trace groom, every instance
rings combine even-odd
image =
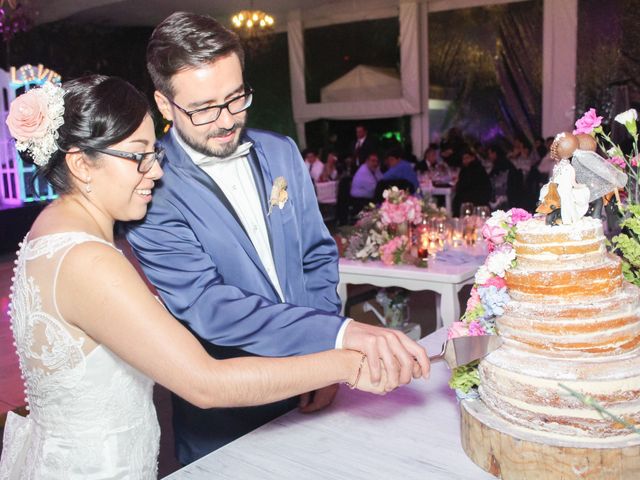
[[[145,272],[158,291],[169,310],[195,334],[213,357],[224,358],[250,355],[289,356],[343,347],[366,352],[375,376],[379,375],[382,360],[388,373],[407,383],[413,374],[427,376],[429,366],[424,349],[400,333],[355,322],[339,315],[340,301],[335,290],[338,282],[338,261],[336,247],[322,221],[312,184],[293,140],[270,132],[244,129],[254,90],[243,80],[243,51],[236,36],[210,17],[178,12],[165,19],[153,32],[147,50],[147,65],[156,89],[155,100],[162,115],[174,123],[170,133],[161,140],[166,150],[163,181],[155,188],[153,202],[144,221],[128,230],[127,236]],[[185,465],[294,407],[298,401],[302,411],[314,411],[330,404],[338,388],[334,386],[293,399],[262,407],[201,410],[174,396],[173,402],[177,457]]]

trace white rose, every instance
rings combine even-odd
[[[480,266],[475,275],[475,283],[479,285],[483,285],[493,276],[485,265],[481,265],[483,266]]]
[[[628,110],[617,115],[614,120],[619,123],[623,125],[625,125],[630,122],[633,122],[637,120],[638,115],[636,110],[632,108]]]
[[[490,218],[485,222],[493,227],[502,226],[503,222],[504,223],[510,224],[510,219],[508,214],[502,210],[497,210],[492,213]]]
[[[495,251],[490,254],[487,259],[487,267],[489,271],[495,275],[500,277],[504,277],[505,271],[509,269],[513,260],[515,259],[515,250],[511,249],[507,251]]]

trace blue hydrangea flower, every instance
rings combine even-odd
[[[488,287],[479,287],[478,290],[482,304],[488,316],[498,316],[504,314],[504,306],[509,302],[510,298],[505,287],[499,289],[492,285]]]

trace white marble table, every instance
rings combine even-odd
[[[477,467],[465,454],[460,443],[460,417],[455,395],[447,386],[449,372],[445,364],[441,362],[433,365],[429,381],[418,380],[383,397],[352,391],[342,386],[333,405],[324,411],[307,415],[293,411],[269,423],[165,478],[173,480],[208,480],[212,479],[273,480],[301,479],[308,480],[487,480],[496,478]],[[438,351],[445,337],[445,329],[441,329],[421,341],[429,351]]]
[[[340,278],[338,288],[338,293],[342,301],[342,308],[343,314],[347,298],[347,284],[368,284],[380,287],[401,287],[414,291],[426,290],[433,291],[437,294],[438,326],[449,325],[460,318],[460,304],[458,298],[458,293],[464,285],[473,283],[475,273],[484,259],[481,250],[482,246],[470,251],[478,255],[471,261],[460,264],[450,264],[438,260],[430,259],[427,268],[421,268],[409,265],[398,265],[388,266],[379,261],[362,262],[354,260],[340,259],[339,266]]]

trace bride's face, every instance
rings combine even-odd
[[[122,141],[112,145],[99,154],[100,160],[92,175],[92,190],[103,211],[114,220],[125,221],[139,220],[145,216],[148,206],[152,199],[152,192],[156,181],[162,177],[163,173],[159,161],[152,161],[158,156],[154,153],[154,146],[156,141],[153,122],[148,114],[134,133]],[[129,154],[147,153],[141,163],[133,159],[122,158],[121,153]]]

